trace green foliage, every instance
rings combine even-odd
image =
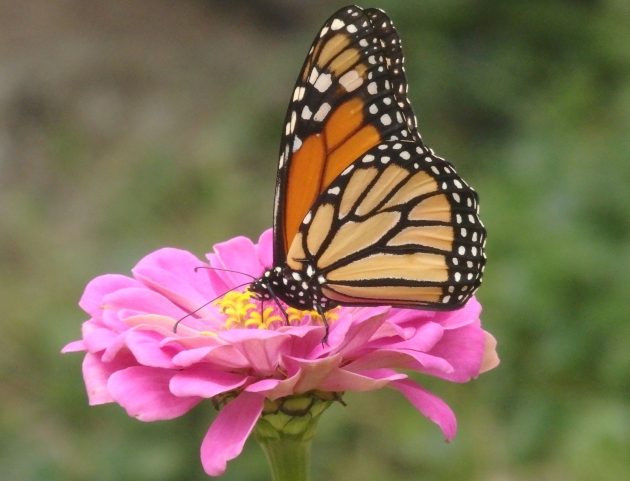
[[[270,225],[277,144],[290,89],[313,34],[339,2],[284,2],[287,14],[273,2],[223,8],[219,2],[108,4],[97,10],[72,11],[65,1],[56,6],[40,1],[51,21],[43,22],[25,5],[0,18],[0,41],[16,49],[0,51],[3,73],[0,92],[0,302],[4,308],[3,329],[0,462],[4,478],[26,481],[204,480],[197,449],[213,415],[209,402],[173,422],[143,424],[127,417],[117,405],[88,408],[80,376],[80,355],[59,356],[61,345],[77,337],[84,316],[75,305],[87,280],[104,272],[128,272],[136,261],[155,248],[171,244],[203,255],[216,242],[238,234],[254,236]],[[630,369],[627,289],[630,284],[630,155],[630,53],[627,30],[628,8],[625,2],[410,1],[383,0],[381,4],[397,25],[405,46],[410,93],[426,143],[453,162],[481,195],[481,213],[489,232],[487,275],[480,293],[486,327],[498,337],[502,366],[467,386],[422,380],[456,409],[460,433],[451,445],[401,397],[389,392],[348,395],[348,407],[335,406],[322,417],[314,448],[314,479],[375,480],[619,480],[628,478]],[[264,454],[250,441],[243,456],[230,465],[224,480],[267,480]]]

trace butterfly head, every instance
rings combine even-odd
[[[280,300],[290,307],[302,310],[327,310],[337,305],[322,295],[321,287],[325,282],[325,278],[310,271],[295,271],[289,268],[275,267],[264,272],[262,276],[251,284],[249,289],[258,300]]]

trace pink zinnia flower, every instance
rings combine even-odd
[[[208,475],[223,474],[227,461],[237,457],[263,411],[264,403],[306,393],[335,393],[376,390],[386,386],[400,391],[418,411],[439,426],[447,440],[454,438],[457,420],[446,403],[410,379],[403,371],[413,371],[455,382],[466,382],[498,364],[493,337],[481,328],[479,317],[482,308],[474,297],[460,310],[441,312],[375,307],[339,307],[327,313],[330,329],[326,345],[322,343],[325,329],[317,313],[288,308],[289,325],[272,301],[261,306],[248,291],[230,290],[248,280],[238,273],[196,268],[203,266],[233,270],[259,277],[272,263],[271,230],[261,235],[258,245],[241,236],[215,246],[206,264],[187,251],[167,248],[152,252],[132,269],[133,277],[114,274],[99,276],[88,284],[79,304],[91,317],[82,326],[82,339],[68,344],[63,352],[86,351],[82,370],[91,406],[116,401],[131,415],[143,421],[172,419],[185,413],[204,399],[211,399],[222,408],[202,441],[201,460]],[[208,301],[228,292],[217,301],[205,306]]]

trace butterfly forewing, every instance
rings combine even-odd
[[[364,10],[351,6],[340,10],[326,22],[315,39],[297,81],[287,113],[280,154],[274,214],[274,263],[279,265],[285,262],[287,252],[305,216],[317,198],[354,160],[387,138],[411,139],[416,137],[415,118],[406,99],[406,86],[400,42],[393,27],[380,10]]]

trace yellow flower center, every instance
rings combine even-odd
[[[267,306],[254,298],[254,294],[249,291],[242,292],[230,291],[214,303],[226,317],[225,324],[225,329],[240,328],[273,329],[287,324],[285,318],[274,301],[267,301]],[[299,325],[313,322],[323,324],[323,318],[314,310],[299,310],[292,307],[286,307],[284,311],[290,325]],[[326,320],[329,324],[338,318],[338,307],[326,312]]]

